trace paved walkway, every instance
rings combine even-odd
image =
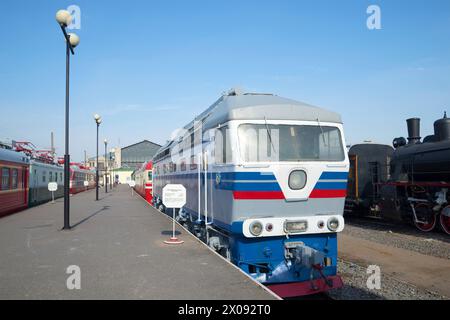
[[[399,280],[412,284],[420,288],[438,293],[446,297],[450,297],[450,260],[425,255],[412,251],[385,245],[358,238],[343,234],[339,234],[338,238],[339,252],[339,257],[347,261],[351,261],[365,265],[379,265],[382,275],[387,274],[392,276]]]
[[[180,237],[186,242],[180,246],[170,246],[162,243],[170,236],[171,220],[149,206],[136,195],[132,196],[128,187],[122,186],[105,195],[104,190],[100,191],[101,199],[96,203],[94,189],[71,197],[71,223],[74,228],[70,231],[61,231],[63,224],[63,199],[58,199],[55,204],[48,203],[0,219],[0,299],[253,299],[276,299],[273,295],[255,283],[237,269],[213,253],[194,237],[179,227]],[[66,283],[69,274],[65,272],[69,265],[78,265],[81,271],[81,290],[68,290]]]

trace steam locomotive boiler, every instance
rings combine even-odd
[[[434,134],[426,137],[421,142],[420,131],[420,118],[407,119],[408,135],[407,141],[404,137],[393,139],[393,145],[395,149],[390,162],[390,178],[387,182],[380,185],[380,196],[379,203],[384,217],[400,220],[410,220],[421,231],[428,232],[434,229],[438,220],[444,232],[450,234],[450,120],[445,113],[443,118],[434,122]]]

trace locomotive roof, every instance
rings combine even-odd
[[[15,151],[2,148],[0,148],[0,160],[23,164],[29,164],[29,160],[28,156],[21,152],[17,152]]]
[[[204,120],[205,130],[231,120],[293,120],[316,121],[338,123],[343,123],[339,114],[316,106],[270,94],[260,94],[250,93],[240,94],[233,90],[229,93],[224,95],[195,119],[197,121]],[[192,127],[193,121],[185,127],[186,128]]]
[[[209,129],[232,120],[288,120],[315,121],[337,123],[342,123],[341,116],[337,113],[315,106],[271,94],[251,93],[243,93],[236,89],[232,89],[221,96],[217,101],[184,127],[187,130],[193,130],[194,122],[199,121],[203,121],[203,129]],[[164,150],[169,148],[174,141],[170,140],[159,149],[156,153],[157,155]]]

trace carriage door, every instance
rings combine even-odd
[[[380,181],[379,177],[380,177],[379,163],[377,162],[369,162],[369,165],[371,177],[373,192],[372,190],[372,195],[373,199],[374,199],[378,198],[379,194],[379,185]]]
[[[208,213],[209,206],[208,199],[208,195],[210,191],[209,189],[210,187],[208,179],[209,175],[208,170],[209,162],[207,149],[205,148],[199,156],[199,166],[198,164],[199,172],[198,170],[200,184],[199,197],[198,201],[199,205],[199,212],[202,217],[203,215],[203,220],[208,219],[210,222],[209,211]]]
[[[350,167],[348,181],[348,197],[354,199],[358,199],[359,195],[358,190],[358,159],[357,155],[349,155]]]
[[[28,168],[26,167],[22,167],[22,187],[24,191],[24,202],[27,203],[28,203],[28,196],[29,198],[28,189],[28,175],[27,177],[28,172]]]
[[[33,183],[32,195],[32,199],[35,203],[37,201],[38,189],[38,174],[37,169],[33,169],[33,178],[32,185]]]
[[[211,156],[211,147],[213,143],[211,137],[206,133],[202,144],[202,150],[198,157],[198,181],[200,186],[199,190],[198,199],[199,212],[202,217],[203,215],[203,220],[207,220],[208,223],[212,222],[212,198],[211,200],[213,184],[212,186],[212,180],[211,163],[212,165]]]

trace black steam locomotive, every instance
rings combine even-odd
[[[445,113],[443,118],[434,122],[434,135],[426,136],[421,143],[420,130],[420,118],[407,119],[408,133],[408,141],[404,138],[397,138],[393,140],[394,151],[390,146],[371,144],[363,144],[354,146],[349,150],[350,164],[350,174],[347,193],[346,212],[354,214],[373,215],[388,219],[400,221],[410,221],[420,230],[426,232],[433,230],[438,221],[445,233],[450,234],[450,120]]]

